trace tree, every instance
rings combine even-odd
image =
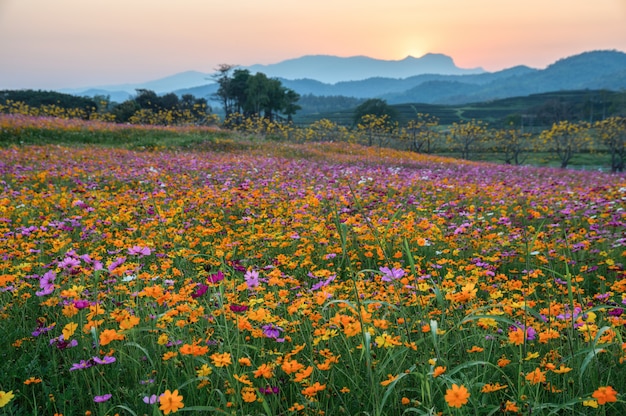
[[[375,138],[378,139],[378,143],[381,148],[395,132],[397,127],[397,123],[391,123],[387,114],[379,116],[372,114],[364,114],[361,118],[357,126],[357,131],[367,137],[368,146],[372,146]]]
[[[553,124],[551,129],[545,130],[541,133],[541,137],[545,145],[547,145],[549,150],[557,154],[561,164],[561,168],[566,168],[574,155],[582,150],[589,139],[585,123],[574,123],[567,121],[563,121]]]
[[[165,110],[174,110],[178,108],[179,106],[179,100],[178,96],[174,93],[168,93],[160,97],[159,96],[158,106],[159,108]]]
[[[462,159],[470,159],[471,155],[478,150],[481,143],[485,141],[487,134],[487,127],[485,123],[481,121],[472,120],[462,123],[453,123],[448,137],[453,149],[459,151]]]
[[[284,94],[283,113],[286,115],[289,122],[293,121],[293,116],[296,112],[302,108],[301,106],[296,103],[300,100],[300,95],[291,89],[286,89]]]
[[[433,140],[438,134],[435,129],[438,125],[438,119],[428,114],[417,113],[416,118],[409,121],[404,131],[406,138],[410,141],[410,150],[417,152],[431,153],[433,150]]]
[[[397,119],[397,112],[393,107],[389,106],[385,100],[376,98],[374,99],[369,99],[357,106],[354,112],[353,122],[356,126],[361,122],[363,117],[367,115],[375,116],[379,118],[385,116],[388,123],[391,123]]]
[[[609,118],[595,123],[601,143],[607,146],[611,159],[611,171],[614,173],[624,171],[626,160],[626,118],[622,117],[611,117]]]
[[[132,99],[123,102],[117,105],[112,109],[112,113],[116,122],[121,123],[127,123],[130,119],[137,111],[141,109],[137,102]]]
[[[492,136],[495,142],[495,150],[501,153],[503,159],[506,164],[520,165],[527,159],[527,153],[530,149],[530,139],[531,135],[528,133],[524,133],[520,130],[513,128],[498,130]]]
[[[217,71],[212,77],[215,79],[219,86],[217,91],[214,95],[214,98],[221,103],[227,117],[234,112],[234,95],[232,89],[232,80],[230,73],[237,65],[225,64],[220,64],[216,70]]]
[[[154,91],[146,89],[136,89],[137,95],[133,100],[138,104],[141,109],[146,109],[156,111],[160,108],[160,99]]]

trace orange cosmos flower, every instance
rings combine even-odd
[[[392,374],[388,374],[387,379],[388,380],[385,380],[380,383],[383,387],[387,386],[393,382],[399,377],[397,376],[398,375],[394,376]]]
[[[610,402],[617,402],[617,391],[612,388],[614,387],[608,386],[604,386],[598,388],[591,396],[596,399],[599,405],[603,405]]]
[[[231,354],[227,352],[221,354],[219,353],[215,353],[210,356],[214,366],[217,367],[225,367],[231,364],[232,363],[231,358]]]
[[[253,402],[257,400],[257,396],[254,388],[250,387],[244,387],[241,392],[242,399],[246,402],[249,403]]]
[[[196,344],[184,344],[180,349],[180,353],[184,355],[190,355],[199,356],[203,355],[207,353],[209,349],[208,346],[200,346]]]
[[[31,377],[30,378],[24,381],[25,386],[26,385],[35,384],[41,383],[43,381],[39,378]]]
[[[243,366],[251,366],[252,364],[250,359],[246,357],[243,357],[238,359],[239,364]]]
[[[453,384],[451,389],[446,390],[445,400],[450,407],[459,408],[466,404],[470,395],[467,389],[463,385],[459,386],[457,384]]]
[[[443,366],[438,366],[434,368],[432,376],[435,378],[441,375],[446,372],[447,367]]]
[[[176,412],[184,407],[183,400],[183,396],[178,394],[178,390],[174,390],[172,393],[168,388],[159,398],[160,405],[159,409],[163,411],[165,415]]]
[[[323,390],[327,387],[325,385],[321,385],[318,381],[312,385],[308,387],[307,387],[301,391],[302,394],[308,397],[312,397],[316,395],[317,393],[318,392]]]
[[[505,357],[503,356],[498,360],[497,365],[502,368],[508,365],[511,361]]]
[[[125,336],[112,329],[108,329],[103,331],[100,333],[100,345],[102,346],[107,345],[111,342],[115,340],[121,340],[125,339]]]
[[[266,364],[262,364],[254,373],[254,378],[258,378],[262,377],[268,379],[274,376],[272,367]]]
[[[517,406],[515,402],[507,401],[504,408],[504,412],[513,412],[517,413],[519,412],[519,408]]]
[[[281,367],[283,371],[287,374],[291,374],[296,372],[304,368],[305,367],[296,360],[287,360],[282,363]]]
[[[535,370],[527,374],[525,378],[528,381],[533,385],[540,383],[542,383],[546,381],[545,372],[543,372],[538,368],[535,369]]]
[[[520,345],[524,343],[525,336],[525,332],[521,329],[520,328],[516,328],[508,333],[509,341],[515,345]]]
[[[313,368],[312,366],[308,366],[308,367],[302,370],[298,371],[294,379],[295,382],[301,382],[307,379],[312,374]]]
[[[507,389],[509,385],[500,385],[500,383],[491,384],[489,383],[483,386],[481,390],[482,393],[490,393],[498,391],[503,389]]]

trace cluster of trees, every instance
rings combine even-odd
[[[2,90],[0,93],[0,103],[15,102],[24,103],[30,107],[55,106],[65,109],[80,109],[88,113],[92,112],[97,110],[99,104],[97,99],[85,97],[81,97],[52,91],[32,90]]]
[[[234,114],[239,114],[247,118],[264,118],[272,122],[276,117],[283,115],[290,121],[295,113],[301,108],[297,103],[300,97],[296,92],[283,86],[279,79],[269,78],[264,74],[259,72],[253,75],[247,69],[237,69],[232,65],[223,64],[219,66],[215,77],[219,87],[215,97],[222,105],[225,113],[225,118],[231,120],[241,119],[230,117]]]
[[[187,124],[191,123],[200,124],[205,124],[213,119],[209,117],[211,110],[205,98],[197,98],[190,94],[186,94],[179,98],[177,94],[171,93],[163,95],[157,95],[154,91],[146,89],[138,89],[136,96],[119,104],[113,105],[110,111],[116,122],[139,124],[161,124],[166,125]]]
[[[96,96],[92,98],[81,97],[50,91],[21,90],[9,91],[0,91],[0,106],[3,112],[66,118],[81,118],[87,120],[95,119],[123,123],[161,125],[209,124],[216,121],[205,98],[197,98],[188,93],[179,98],[174,92],[159,96],[152,90],[138,89],[136,96],[121,103],[114,103],[106,96]]]

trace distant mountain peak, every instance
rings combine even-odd
[[[268,65],[253,65],[245,68],[253,73],[262,72],[271,77],[276,77],[293,80],[298,79],[314,79],[326,83],[333,84],[346,81],[355,81],[378,77],[401,79],[424,74],[456,75],[475,74],[485,72],[482,68],[466,69],[457,67],[448,55],[430,53],[418,58],[410,56],[400,60],[383,60],[362,56],[340,57],[329,55],[306,55],[299,58],[291,59]]]

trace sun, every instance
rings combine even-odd
[[[422,40],[414,37],[403,40],[398,47],[399,51],[403,58],[410,56],[418,58],[421,57],[428,52],[426,46]]]

